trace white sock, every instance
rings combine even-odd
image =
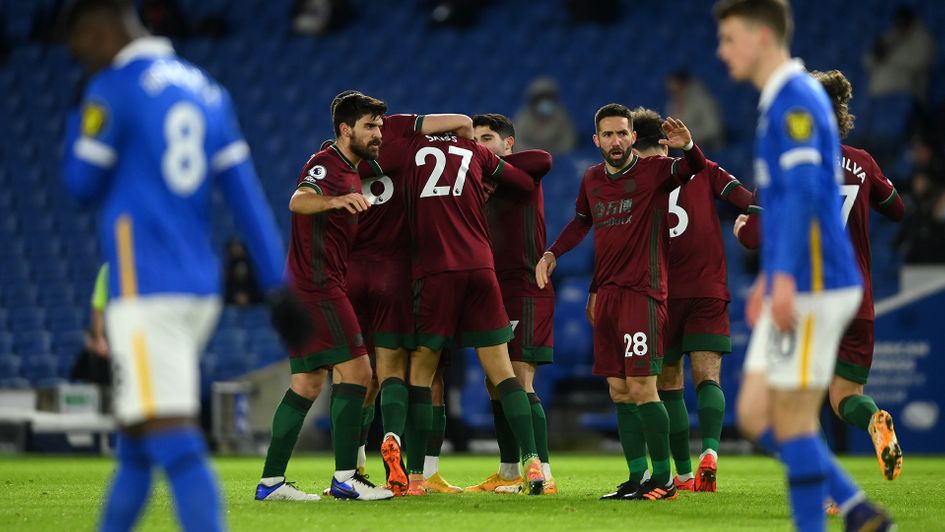
[[[357,465],[360,467],[364,467],[366,464],[366,446],[361,445],[358,450]]]
[[[544,462],[542,462],[542,468],[543,474],[546,480],[552,478],[551,468],[550,467],[550,463]]]
[[[342,471],[340,470],[335,472],[334,477],[336,481],[342,482],[346,482],[352,478],[356,472],[356,470],[344,470]]]
[[[280,483],[285,481],[285,476],[278,476],[276,477],[269,477],[261,478],[260,483],[267,487],[272,487]]]
[[[649,470],[646,470],[643,475],[642,479],[641,480],[641,484],[647,481],[651,478],[651,474]]]
[[[428,479],[437,473],[438,471],[439,456],[432,456],[426,455],[424,461],[423,474],[424,480]]]
[[[511,480],[520,476],[519,468],[519,464],[515,463],[500,463],[499,476],[504,480]]]
[[[700,454],[700,461],[708,454],[709,454],[713,455],[718,461],[718,455],[716,451],[712,449],[707,449],[707,450]]]
[[[689,473],[681,475],[676,475],[676,478],[680,480],[681,481],[687,481],[693,478],[694,478],[694,476],[692,472]]]
[[[388,436],[392,436],[394,438],[398,445],[401,445],[401,441],[400,437],[396,434],[392,432],[389,432],[385,434],[384,439],[386,440]]]

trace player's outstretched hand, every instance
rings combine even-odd
[[[271,309],[271,322],[280,336],[290,348],[301,348],[313,333],[313,325],[307,310],[297,296],[289,288],[280,288],[270,293],[267,298]]]
[[[733,228],[733,233],[736,238],[738,238],[739,234],[742,229],[747,223],[748,219],[748,215],[744,214],[740,214],[736,219]]]
[[[331,205],[333,209],[344,209],[353,214],[365,211],[371,206],[370,201],[360,193],[352,193],[341,196],[332,197]]]
[[[542,289],[548,284],[550,277],[556,266],[556,257],[550,252],[545,252],[539,260],[536,266],[536,282],[539,288]]]
[[[669,146],[671,148],[681,149],[688,145],[693,140],[690,132],[684,123],[680,120],[671,117],[667,117],[662,124],[662,129],[667,138],[658,140],[660,144]]]
[[[771,311],[772,319],[776,327],[780,332],[785,333],[794,330],[796,323],[795,309],[796,289],[796,284],[794,278],[788,274],[780,273],[775,273],[772,280],[771,303]]]

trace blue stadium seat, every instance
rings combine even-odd
[[[51,356],[28,356],[23,358],[21,370],[21,376],[27,379],[34,384],[45,383],[52,379],[58,379],[59,372],[57,359]]]

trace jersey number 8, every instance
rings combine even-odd
[[[169,188],[177,195],[185,197],[190,195],[199,187],[206,177],[207,163],[204,151],[204,141],[206,130],[203,114],[193,103],[184,101],[175,104],[167,112],[164,122],[164,133],[166,148],[161,161],[163,174]]]

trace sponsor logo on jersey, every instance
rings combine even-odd
[[[785,121],[786,129],[790,138],[797,142],[806,142],[812,137],[814,128],[813,118],[809,112],[803,109],[795,109],[787,112],[785,116]]]

